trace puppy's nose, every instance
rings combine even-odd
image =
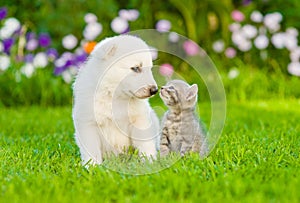
[[[150,89],[150,95],[155,95],[158,91],[158,90],[157,86],[152,86]]]

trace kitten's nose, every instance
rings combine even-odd
[[[158,91],[158,90],[157,86],[152,86],[150,89],[150,94],[151,96],[156,94]]]

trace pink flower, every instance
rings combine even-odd
[[[159,72],[161,75],[169,77],[172,76],[172,75],[174,71],[174,69],[172,65],[168,63],[164,63],[166,64],[162,64],[159,69]]]
[[[238,22],[242,22],[245,18],[244,14],[238,10],[234,10],[231,12],[231,16],[234,21]]]
[[[199,52],[199,46],[194,42],[190,40],[188,40],[183,43],[183,48],[185,51],[187,55],[192,56],[197,55]]]
[[[236,55],[236,50],[234,48],[230,47],[228,47],[225,51],[225,55],[227,58],[231,58],[230,59],[235,57]]]

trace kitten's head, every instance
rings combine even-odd
[[[181,80],[173,80],[169,82],[166,85],[161,87],[160,93],[160,97],[169,108],[178,108],[182,109],[193,108],[197,102],[197,98],[198,88],[197,84],[189,85],[185,82]]]

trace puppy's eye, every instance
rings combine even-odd
[[[133,66],[135,67],[131,67],[131,70],[137,73],[140,73],[141,72],[141,68],[138,66]]]

